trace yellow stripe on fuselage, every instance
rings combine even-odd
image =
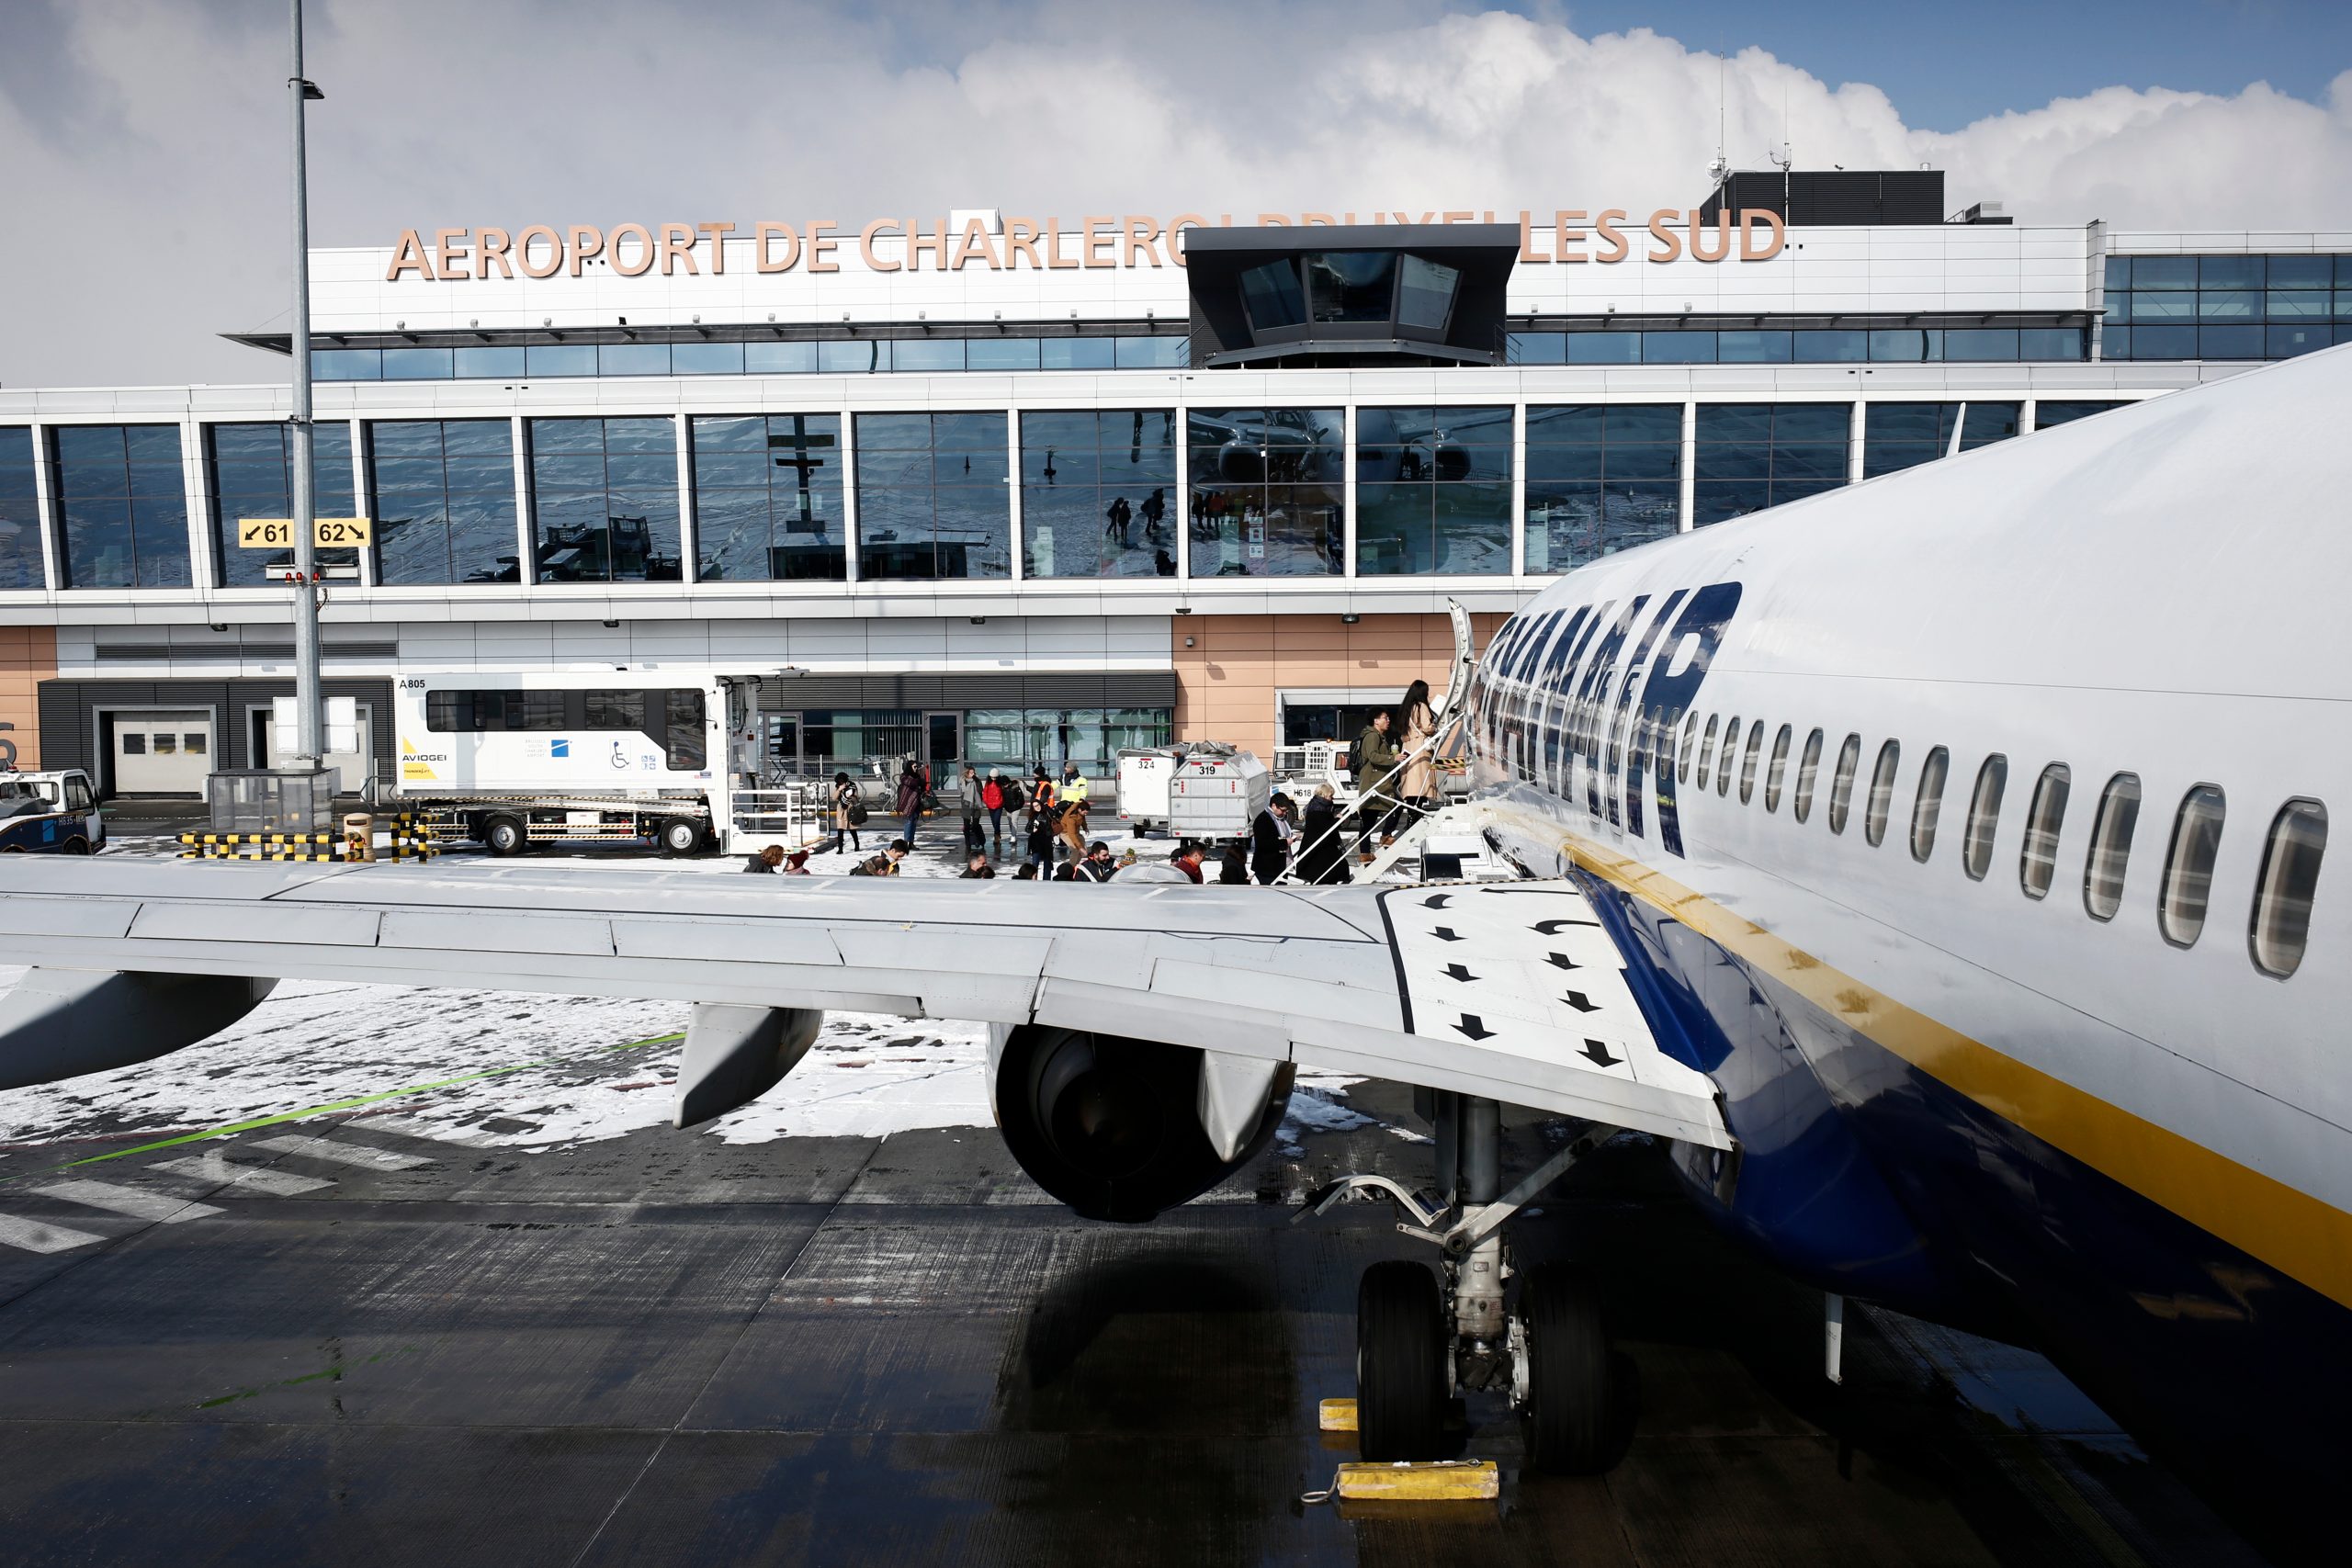
[[[1565,846],[1578,866],[1690,928],[1893,1054],[2011,1122],[2252,1257],[2280,1269],[2342,1305],[2352,1306],[2352,1215],[1931,1020],[1801,950],[1733,911],[1631,858],[1569,834]]]

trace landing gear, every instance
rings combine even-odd
[[[1347,1177],[1318,1194],[1300,1219],[1350,1201],[1386,1200],[1398,1210],[1398,1232],[1437,1244],[1442,1254],[1439,1276],[1414,1261],[1384,1261],[1365,1271],[1358,1297],[1357,1416],[1362,1454],[1368,1461],[1427,1460],[1442,1451],[1443,1414],[1454,1393],[1505,1393],[1519,1416],[1529,1466],[1555,1473],[1592,1473],[1613,1466],[1629,1430],[1633,1397],[1630,1367],[1610,1344],[1592,1277],[1579,1269],[1550,1264],[1515,1278],[1502,1232],[1503,1224],[1611,1131],[1592,1127],[1506,1191],[1499,1191],[1500,1113],[1496,1101],[1440,1093],[1430,1106],[1445,1206],[1434,1209],[1389,1178]]]
[[[1363,1458],[1372,1461],[1416,1461],[1438,1458],[1449,1391],[1444,1351],[1446,1334],[1438,1283],[1427,1267],[1416,1261],[1393,1260],[1373,1265],[1362,1278],[1358,1300],[1357,1393],[1360,1447]]]

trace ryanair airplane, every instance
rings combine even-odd
[[[1785,1270],[1827,1292],[2036,1346],[2158,1452],[2254,1508],[2329,1495],[2352,1453],[2333,1402],[2352,1389],[2352,901],[2324,874],[2331,798],[2352,774],[2352,643],[2335,598],[2352,576],[2349,350],[2335,350],[1630,551],[1568,574],[1510,620],[1447,695],[1478,767],[1480,790],[1455,812],[1527,874],[1507,884],[1241,888],[767,879],[517,867],[238,866],[110,859],[0,866],[0,934],[36,968],[0,1005],[0,1088],[148,1059],[225,1027],[286,976],[664,998],[694,1003],[677,1093],[681,1127],[728,1112],[781,1080],[831,1009],[988,1021],[1001,1133],[1032,1178],[1084,1215],[1138,1222],[1208,1190],[1267,1145],[1300,1066],[1410,1083],[1437,1134],[1426,1187],[1355,1176],[1317,1196],[1393,1203],[1408,1256],[1369,1269],[1359,1292],[1359,1424],[1368,1458],[1434,1454],[1448,1397],[1476,1388],[1510,1397],[1536,1466],[1602,1470],[1622,1451],[1630,1415],[1589,1280],[1572,1269],[1512,1271],[1508,1221],[1616,1129],[1666,1138],[1697,1201]],[[1501,1168],[1500,1104],[1570,1118],[1581,1134],[1533,1170]]]

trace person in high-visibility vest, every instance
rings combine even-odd
[[[1057,796],[1059,803],[1066,806],[1075,803],[1083,805],[1089,801],[1090,786],[1088,780],[1082,775],[1075,762],[1066,764]]]

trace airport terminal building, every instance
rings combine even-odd
[[[2352,338],[2352,233],[2145,232],[2010,224],[1987,202],[1953,213],[1939,173],[1732,174],[1692,209],[1023,217],[985,210],[857,222],[811,219],[414,229],[381,247],[312,252],[317,513],[372,520],[370,544],[326,552],[325,687],[363,705],[362,750],[334,758],[349,784],[389,767],[396,673],[560,668],[760,672],[763,746],[778,771],[815,772],[911,752],[987,767],[1069,759],[1102,773],[1122,746],[1214,738],[1257,749],[1344,734],[1415,677],[1444,678],[1450,599],[1490,626],[1562,571],[1600,556]],[[208,771],[268,763],[270,697],[292,688],[286,551],[241,542],[240,520],[288,516],[285,386],[0,389],[0,722],[20,766],[88,766],[107,794],[197,794]],[[267,375],[285,333],[238,333]]]

